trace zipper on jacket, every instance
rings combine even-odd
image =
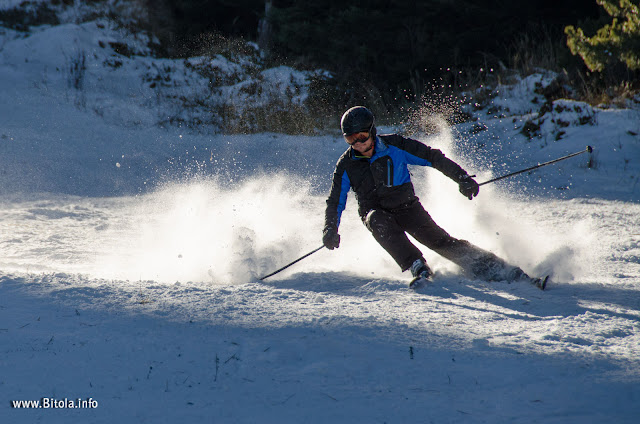
[[[392,187],[393,185],[393,162],[391,158],[392,157],[387,157],[387,182],[386,186],[388,187]]]

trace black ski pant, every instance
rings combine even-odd
[[[425,246],[458,265],[470,276],[491,280],[501,280],[509,277],[504,274],[512,267],[492,253],[473,245],[467,241],[454,238],[439,226],[435,222],[424,208],[419,201],[415,201],[408,207],[394,210],[376,209],[369,211],[363,221],[378,242],[393,258],[404,271],[410,268],[414,261],[423,257],[422,253],[408,238],[408,234]]]

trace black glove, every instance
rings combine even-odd
[[[460,177],[459,184],[459,191],[466,197],[470,200],[474,197],[478,195],[479,191],[479,186],[477,182],[470,175],[465,174]]]
[[[340,236],[336,229],[331,229],[329,228],[324,230],[323,235],[323,239],[322,239],[324,246],[330,250],[332,250],[339,247],[340,241]]]

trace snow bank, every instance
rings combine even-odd
[[[4,72],[12,71],[19,74],[18,82],[28,81],[48,96],[71,99],[79,109],[91,111],[106,121],[119,125],[140,126],[167,124],[193,127],[206,126],[207,130],[217,132],[240,129],[249,133],[268,128],[270,115],[291,113],[291,106],[304,109],[311,80],[331,78],[325,71],[299,71],[283,66],[267,69],[263,65],[259,52],[250,48],[244,53],[228,51],[227,57],[215,53],[216,45],[210,46],[211,56],[194,57],[182,60],[153,58],[151,46],[155,40],[144,32],[131,32],[120,24],[105,18],[84,22],[70,22],[59,25],[35,27],[28,34],[6,29],[0,30],[0,64],[4,65]]]

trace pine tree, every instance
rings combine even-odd
[[[624,63],[631,70],[640,70],[640,2],[628,0],[596,0],[598,4],[604,8],[609,15],[613,17],[613,21],[598,30],[594,37],[587,37],[581,28],[575,28],[569,25],[564,29],[567,36],[567,44],[573,54],[581,56],[587,67],[592,71],[602,71],[617,61]]]

